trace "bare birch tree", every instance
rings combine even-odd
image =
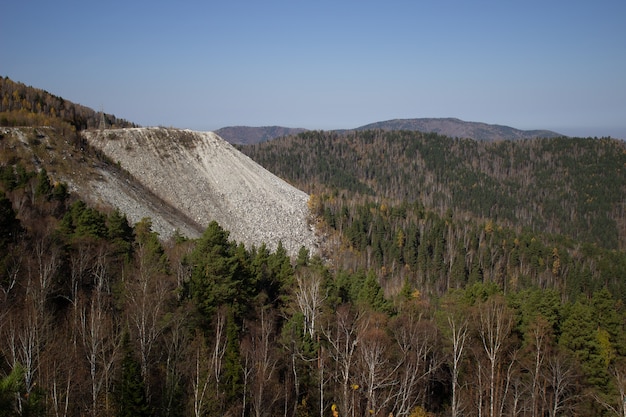
[[[337,369],[337,373],[334,377],[338,387],[339,397],[341,401],[339,407],[340,411],[340,415],[347,416],[351,415],[354,408],[352,393],[351,380],[353,376],[356,349],[360,341],[359,328],[359,323],[362,319],[359,313],[354,313],[349,305],[343,305],[338,307],[334,317],[334,322],[323,330],[324,335],[329,345],[329,356],[334,362]]]
[[[478,307],[478,336],[488,362],[488,417],[496,417],[500,415],[501,405],[504,400],[502,381],[499,380],[497,372],[505,354],[506,345],[513,323],[512,315],[502,299],[497,297],[492,297]]]

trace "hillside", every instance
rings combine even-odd
[[[413,119],[397,119],[373,123],[353,129],[359,131],[379,129],[388,131],[399,130],[417,131],[425,133],[435,133],[443,136],[463,138],[467,138],[484,141],[511,140],[558,137],[563,135],[552,131],[544,130],[521,130],[502,125],[463,121],[456,118],[417,118]]]
[[[295,254],[302,245],[315,249],[315,236],[308,224],[307,195],[290,186],[253,162],[216,135],[172,129],[122,129],[136,125],[112,115],[98,112],[47,92],[4,77],[0,79],[0,122],[4,154],[1,163],[11,165],[21,162],[27,169],[46,169],[55,181],[65,181],[81,199],[108,209],[119,208],[134,224],[146,216],[152,218],[152,227],[164,239],[171,237],[176,230],[188,237],[198,237],[210,221],[216,220],[231,232],[231,238],[257,247],[264,243],[274,249],[280,240],[291,255]],[[108,130],[87,130],[100,127]]]
[[[427,208],[443,213],[449,210],[476,219],[490,219],[507,226],[568,235],[576,239],[612,248],[626,248],[626,214],[624,204],[626,193],[626,145],[621,141],[606,139],[561,138],[489,142],[404,131],[388,132],[377,130],[340,134],[332,132],[309,132],[252,146],[241,147],[242,151],[273,172],[309,193],[331,192],[351,198],[368,198],[378,201],[421,203]]]
[[[0,77],[0,126],[53,126],[68,133],[91,128],[97,128],[104,124],[107,127],[135,127],[136,125],[126,120],[118,118],[113,115],[95,111],[88,107],[74,103],[61,97],[52,94],[44,90],[13,81],[7,77]]]
[[[301,246],[313,249],[315,245],[315,236],[308,224],[308,196],[267,171],[238,151],[214,133],[160,128],[136,128],[82,132],[91,146],[102,151],[107,157],[116,162],[144,187],[195,223],[201,229],[214,219],[231,234],[231,239],[258,247],[265,242],[271,248],[275,248],[280,240],[289,253],[295,254]],[[96,186],[96,192],[113,205],[122,205],[126,200],[126,195],[118,202],[119,191]],[[126,207],[126,211],[133,220],[138,217],[132,207]],[[174,229],[160,232],[170,236]]]

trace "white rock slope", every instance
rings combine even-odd
[[[92,146],[101,150],[111,159],[118,163],[146,188],[169,205],[203,228],[213,219],[230,232],[230,239],[259,247],[264,241],[273,250],[280,240],[286,250],[293,256],[302,245],[316,252],[316,235],[308,223],[308,195],[285,182],[260,166],[214,133],[160,128],[137,128],[85,132],[84,136]],[[113,201],[119,193],[107,193],[106,188],[101,185],[100,198],[126,212],[133,222],[144,216],[155,217],[154,210],[142,214],[143,207],[128,206],[128,201]],[[152,219],[156,229],[164,238],[172,234],[172,219]],[[176,228],[191,234],[189,225],[181,225]],[[166,230],[157,230],[161,223]]]

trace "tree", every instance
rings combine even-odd
[[[21,229],[20,222],[17,218],[11,202],[6,196],[4,192],[0,191],[0,250],[3,254],[2,257],[6,253],[8,244],[17,239],[17,235]],[[0,262],[2,262],[2,258],[0,258]]]
[[[113,367],[122,341],[118,323],[112,313],[111,302],[111,295],[108,272],[108,265],[105,253],[101,253],[97,256],[93,272],[93,286],[91,298],[84,297],[79,300],[80,321],[79,330],[83,346],[83,353],[87,361],[90,386],[90,401],[89,408],[93,417],[98,416],[100,408],[109,409],[108,394],[112,380]],[[101,395],[105,395],[105,400],[101,402]]]
[[[320,316],[322,304],[326,297],[322,291],[322,278],[319,274],[311,273],[300,273],[296,275],[296,286],[295,297],[297,305],[304,317],[304,332],[308,334],[312,341],[315,335],[318,316]]]
[[[340,415],[347,416],[351,415],[354,408],[352,393],[351,381],[354,371],[356,350],[360,340],[360,336],[359,329],[362,318],[361,314],[354,312],[349,305],[342,305],[337,308],[336,312],[332,318],[334,322],[330,322],[323,330],[324,335],[329,347],[329,356],[335,363],[337,368],[337,372],[334,376],[340,401]]]
[[[465,353],[466,342],[468,338],[468,319],[460,314],[454,314],[450,311],[447,316],[447,322],[449,330],[449,340],[452,344],[451,361],[451,383],[452,387],[451,408],[451,417],[458,417],[462,411],[462,402],[460,396],[460,372]]]
[[[479,341],[486,356],[488,365],[487,381],[488,393],[487,397],[488,405],[488,416],[493,417],[500,416],[503,405],[505,400],[504,395],[504,381],[499,378],[499,370],[507,351],[509,336],[512,329],[513,318],[511,313],[501,297],[494,296],[478,306],[477,317],[477,327]]]
[[[23,388],[23,368],[18,364],[13,367],[10,373],[4,377],[0,379],[0,417],[10,417],[19,415],[19,406],[18,402]]]
[[[134,339],[138,341],[141,374],[146,386],[148,398],[151,398],[152,391],[149,379],[149,370],[156,359],[153,355],[153,351],[168,322],[165,318],[166,306],[174,286],[167,273],[169,269],[167,259],[163,249],[155,234],[148,229],[138,231],[135,255],[135,265],[129,277],[125,282],[125,292],[127,304],[127,316]]]
[[[134,356],[128,333],[125,333],[122,345],[123,357],[121,364],[121,379],[118,385],[118,390],[117,394],[118,400],[118,417],[140,417],[152,415],[146,394],[146,387],[141,372],[140,365]]]
[[[357,365],[355,375],[355,380],[360,382],[361,388],[366,400],[366,410],[368,414],[381,416],[384,411],[394,396],[390,388],[395,385],[394,378],[399,367],[391,365],[392,349],[391,341],[386,331],[387,324],[385,315],[381,313],[375,313],[362,323],[363,327],[359,329],[360,341],[357,347]]]
[[[276,378],[278,359],[273,348],[275,344],[274,321],[272,314],[267,312],[261,307],[259,323],[248,323],[249,333],[242,345],[245,366],[244,373],[249,374],[251,403],[253,415],[259,417],[272,414],[273,408],[279,397],[278,385]]]
[[[223,304],[231,304],[234,313],[239,313],[243,303],[235,300],[240,296],[241,282],[241,273],[239,264],[233,254],[233,247],[228,240],[229,233],[220,227],[217,222],[213,221],[209,225],[189,256],[189,260],[193,268],[191,278],[188,285],[188,293],[208,323],[217,309]]]

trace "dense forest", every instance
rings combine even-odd
[[[623,249],[624,147],[608,139],[558,139],[484,144],[415,133],[374,131],[339,137],[332,133],[314,132],[270,142],[255,150],[285,178],[310,192],[311,219],[327,243],[323,251],[313,255],[304,246],[294,260],[282,248],[248,247],[229,239],[229,232],[213,221],[200,238],[191,240],[179,234],[165,242],[152,230],[149,217],[131,225],[123,213],[89,206],[42,167],[14,154],[0,137],[0,416],[407,416],[626,416],[626,321],[625,300],[626,254]],[[463,202],[461,184],[471,185]],[[569,210],[567,219],[551,203]],[[487,207],[490,200],[507,209]],[[584,224],[606,231],[586,230]]]
[[[385,279],[377,268],[330,268],[303,248],[296,259],[290,260],[280,246],[275,253],[263,248],[247,248],[228,240],[228,233],[213,221],[201,238],[192,242],[181,237],[162,243],[150,229],[149,218],[131,227],[122,212],[101,213],[68,194],[65,185],[51,183],[45,171],[29,172],[20,166],[2,171],[2,197],[0,201],[2,296],[0,301],[2,372],[0,399],[6,407],[3,415],[286,415],[467,415],[597,415],[620,406],[625,387],[624,303],[600,283],[563,299],[559,255],[556,251],[545,253],[549,272],[538,267],[542,262],[520,241],[517,268],[530,276],[511,289],[484,271],[470,271],[467,283],[458,282],[437,297],[428,294],[428,286],[407,281],[393,297],[386,297],[378,279]],[[427,237],[417,246],[416,267],[430,282],[451,274],[437,270],[437,250],[420,256],[420,245],[431,246]],[[450,229],[435,213],[423,211],[424,231],[434,236]],[[532,280],[533,267],[551,276],[542,288]],[[486,226],[484,233],[500,239],[502,232]]]
[[[577,240],[596,244],[611,249],[626,249],[626,210],[624,198],[626,194],[626,145],[617,139],[561,138],[489,142],[404,131],[384,131],[379,130],[346,133],[311,131],[255,145],[239,147],[243,152],[275,174],[284,178],[310,194],[338,194],[351,201],[367,199],[395,204],[418,202],[442,215],[450,208],[456,216],[493,221],[499,225],[570,236]]]

